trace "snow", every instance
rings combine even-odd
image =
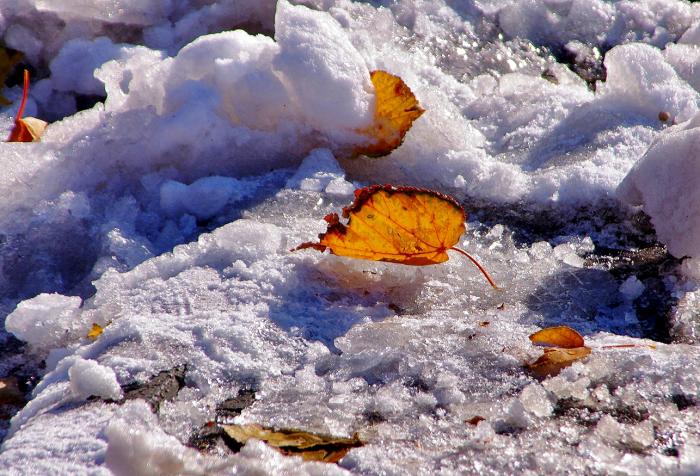
[[[700,231],[696,218],[700,212],[698,208],[698,190],[694,183],[694,179],[700,171],[696,155],[698,136],[697,120],[700,116],[696,115],[684,124],[673,127],[659,137],[646,153],[635,165],[618,189],[619,197],[633,205],[641,205],[652,221],[659,239],[667,244],[670,253],[677,257],[689,256],[696,257],[700,255]]]
[[[700,218],[696,160],[700,81],[697,77],[700,11],[683,0],[462,2],[402,0],[385,4],[344,0],[270,1],[0,1],[0,33],[5,45],[22,50],[33,74],[27,114],[52,121],[40,143],[3,145],[0,186],[0,308],[4,322],[1,378],[15,374],[26,384],[28,401],[0,426],[0,466],[15,474],[407,474],[695,474],[700,472],[700,377],[691,370],[700,366]],[[325,231],[324,216],[350,204],[355,189],[374,182],[427,187],[452,195],[468,209],[467,231],[458,244],[488,268],[501,289],[493,291],[473,265],[456,253],[440,265],[417,267],[344,258],[311,250],[289,251]],[[219,406],[245,389],[256,396],[234,421],[363,438],[367,445],[351,450],[339,465],[301,462],[254,440],[235,454],[225,448],[200,452],[190,443],[199,430],[220,419]],[[377,68],[401,76],[425,108],[400,147],[384,158],[351,157],[350,149],[366,140],[357,132],[370,125],[375,104],[370,72]],[[592,353],[551,378],[537,380],[522,367],[542,354],[527,335],[552,325],[569,325],[582,333]],[[129,393],[175,367],[184,370],[178,391],[155,406]],[[21,90],[13,85],[2,92],[16,103],[0,110],[0,128],[10,131]],[[105,329],[95,340],[87,337],[93,323]]]

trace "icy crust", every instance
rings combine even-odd
[[[53,342],[45,342],[47,373],[34,391],[33,399],[12,421],[11,436],[3,443],[0,465],[16,468],[32,451],[44,451],[47,462],[70,458],[75,475],[103,469],[118,474],[171,474],[178,471],[231,474],[253,468],[265,474],[276,474],[300,462],[282,457],[257,442],[246,445],[240,455],[225,458],[202,455],[183,446],[197,429],[213,418],[216,405],[244,388],[256,389],[256,400],[236,421],[297,428],[348,436],[358,431],[368,445],[352,450],[340,465],[302,465],[299,470],[315,474],[343,474],[343,469],[365,474],[424,472],[499,474],[521,471],[543,472],[606,473],[632,468],[639,472],[692,473],[698,469],[700,414],[690,403],[700,389],[698,376],[686,370],[700,364],[700,354],[694,346],[660,344],[600,331],[614,329],[622,335],[639,335],[639,324],[631,304],[636,288],[633,281],[618,282],[602,269],[584,268],[582,256],[593,248],[590,240],[563,236],[555,248],[546,242],[519,245],[502,225],[467,234],[460,245],[479,258],[506,292],[493,292],[476,271],[457,255],[441,265],[418,268],[342,258],[309,250],[290,254],[289,248],[310,238],[323,228],[321,217],[338,206],[333,194],[306,190],[285,190],[246,211],[246,217],[200,236],[198,240],[146,261],[127,272],[107,271],[96,283],[96,295],[84,302],[74,319],[85,328],[52,351]],[[541,326],[561,323],[562,317],[584,333],[592,355],[541,384],[526,374],[522,366],[540,353],[526,337]],[[113,404],[82,403],[89,394],[118,401],[115,379],[122,385],[186,364],[185,387],[155,415],[143,402],[127,402],[120,409]],[[36,428],[57,424],[70,436],[70,446],[30,443]],[[93,321],[106,327],[94,343],[85,337]],[[77,461],[69,455],[85,445],[91,448]],[[332,168],[318,152],[318,172]],[[305,175],[317,176],[309,159]],[[485,419],[476,425],[464,422],[478,416]],[[627,315],[624,324],[610,316]],[[638,347],[601,348],[620,344]]]
[[[497,14],[500,26],[507,35],[527,38],[534,43],[561,48],[573,41],[579,41],[592,46],[601,47],[629,42],[640,41],[662,48],[668,43],[677,41],[698,18],[698,13],[688,2],[669,2],[662,0],[623,1],[583,0],[567,0],[560,2],[550,2],[546,0],[517,0],[501,7]]]
[[[673,254],[694,256],[683,265],[688,281],[666,280],[667,290],[681,301],[671,334],[690,343],[697,337],[696,254],[692,149],[698,113],[698,83],[693,68],[700,30],[696,10],[684,2],[480,2],[476,4],[400,1],[386,8],[343,0],[305,2],[316,9],[271,2],[0,2],[0,29],[8,46],[20,45],[30,61],[52,74],[33,85],[27,113],[68,117],[50,126],[41,144],[4,144],[0,180],[1,309],[9,332],[28,344],[23,357],[46,362],[30,400],[12,421],[11,434],[2,444],[0,468],[54,470],[72,474],[303,472],[310,474],[440,472],[447,474],[574,473],[698,474],[700,443],[696,346],[649,344],[634,306],[649,293],[645,280],[628,275],[619,278],[585,259],[596,248],[586,225],[570,225],[569,235],[530,240],[511,231],[507,220],[487,226],[473,219],[460,246],[476,256],[507,292],[492,293],[476,270],[456,255],[442,265],[417,269],[288,250],[323,231],[322,217],[347,205],[354,187],[376,182],[428,187],[501,210],[549,208],[565,217],[577,207],[617,206],[616,198],[644,207]],[[346,436],[358,432],[369,444],[351,451],[340,466],[304,465],[255,442],[229,458],[201,455],[183,446],[215,413],[216,406],[243,388],[256,390],[256,400],[236,421],[295,427]],[[354,130],[367,125],[374,105],[368,71],[381,68],[402,76],[427,110],[393,154],[381,160],[335,158],[340,146],[358,140]],[[541,327],[568,323],[584,333],[594,352],[553,379],[537,383],[521,365],[538,357],[526,336]],[[124,386],[186,363],[185,387],[154,414],[141,402],[121,402]],[[580,52],[611,41],[605,60],[608,76],[595,90],[527,40]],[[516,28],[509,6],[529,30],[506,32],[516,38],[502,42],[495,27]],[[106,101],[72,116],[79,100],[104,94]],[[0,113],[0,126],[10,128],[15,105]],[[86,336],[94,322],[105,329],[95,341]],[[601,345],[633,344],[637,347],[601,349]]]
[[[147,0],[143,1],[127,0],[70,0],[59,2],[48,0],[4,0],[0,5],[0,35],[7,46],[23,51],[34,67],[49,63],[65,43],[78,38],[89,40],[105,35],[116,42],[142,43],[153,48],[167,50],[172,54],[197,37],[206,34],[244,26],[264,31],[273,31],[275,2],[270,0],[251,0],[231,2],[227,0],[204,2],[195,0],[175,1]]]

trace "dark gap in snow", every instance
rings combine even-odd
[[[96,105],[97,103],[104,102],[107,96],[98,95],[80,94],[76,94],[75,96],[76,108],[78,112],[83,110],[90,109]]]
[[[119,402],[122,403],[134,399],[143,399],[149,404],[154,412],[158,412],[162,402],[174,399],[185,384],[186,365],[182,365],[168,370],[162,371],[145,382],[134,382],[121,386],[125,397]]]

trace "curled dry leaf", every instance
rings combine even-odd
[[[274,429],[255,424],[237,425],[223,425],[222,427],[226,435],[242,445],[251,439],[261,440],[286,455],[299,456],[308,461],[318,461],[330,463],[336,463],[341,459],[353,448],[363,446],[363,442],[356,436],[352,438],[341,438],[291,429]]]
[[[413,122],[425,112],[420,106],[416,98],[410,89],[401,78],[384,71],[379,70],[371,72],[371,80],[375,88],[375,107],[372,126],[357,132],[368,137],[370,143],[353,148],[354,155],[364,155],[374,157],[378,157],[386,155],[401,145],[405,135],[410,128]]]
[[[535,362],[526,365],[526,368],[540,378],[544,378],[557,375],[563,369],[571,365],[572,363],[585,357],[591,353],[591,349],[587,347],[584,346],[575,348],[550,348],[544,349],[544,354],[538,358]]]
[[[481,416],[477,415],[469,419],[465,420],[465,423],[475,426],[482,421],[485,421],[485,418]]]
[[[557,326],[543,329],[529,336],[529,338],[533,344],[554,347],[567,348],[575,348],[584,346],[584,339],[577,331],[567,326]]]
[[[354,203],[342,210],[343,217],[348,219],[347,225],[340,222],[339,216],[335,213],[325,216],[328,226],[326,233],[319,234],[319,242],[305,242],[293,250],[312,248],[323,252],[328,248],[334,255],[419,266],[441,263],[449,259],[447,251],[451,249],[464,255],[475,264],[495,289],[495,283],[483,267],[468,253],[454,246],[464,232],[466,215],[462,207],[453,198],[431,190],[408,187],[396,187],[389,185],[374,185],[356,190]]]
[[[23,97],[15,120],[15,124],[6,142],[35,142],[39,141],[47,125],[45,121],[33,117],[22,118],[28,97],[29,87],[29,72],[25,69],[24,74]]]

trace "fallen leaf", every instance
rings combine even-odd
[[[0,47],[0,91],[1,91],[9,75],[17,64],[21,61],[23,54],[17,51],[13,52],[12,54],[8,53],[8,49],[4,47]],[[0,93],[0,106],[6,106],[12,103]]]
[[[591,353],[591,349],[586,346],[574,348],[548,348],[544,349],[544,354],[538,358],[535,362],[526,365],[527,369],[539,377],[544,378],[557,375],[562,369],[571,365],[572,363],[585,357]]]
[[[416,98],[410,89],[401,78],[384,71],[379,70],[371,72],[371,80],[375,88],[375,107],[372,125],[368,128],[357,131],[368,137],[370,142],[352,149],[355,155],[364,155],[372,157],[378,157],[386,155],[401,145],[405,135],[410,128],[413,122],[425,112],[420,106]]]
[[[38,142],[40,139],[47,125],[45,121],[32,117],[22,118],[28,97],[29,87],[29,73],[26,69],[24,72],[24,80],[22,101],[15,119],[15,124],[6,142]]]
[[[338,215],[334,213],[324,217],[328,224],[327,231],[319,235],[319,242],[305,242],[293,250],[312,248],[322,252],[328,249],[334,254],[356,258],[420,266],[441,263],[449,259],[447,251],[451,249],[464,255],[474,263],[493,287],[498,288],[485,269],[467,252],[454,246],[465,231],[466,214],[457,201],[448,196],[431,190],[408,187],[396,187],[389,185],[375,185],[355,190],[355,202],[342,210],[343,217],[348,219],[347,225],[342,224]]]
[[[576,348],[584,346],[584,339],[578,332],[571,328],[566,326],[557,326],[543,329],[529,336],[529,338],[533,344],[552,347],[569,348]]]
[[[94,340],[98,338],[103,332],[104,328],[98,324],[97,323],[93,323],[91,329],[87,334],[87,338]]]
[[[485,418],[478,415],[466,420],[465,419],[465,423],[476,426],[479,422],[484,421],[485,421]]]
[[[341,438],[291,429],[274,429],[255,424],[237,425],[221,425],[227,435],[241,445],[252,439],[260,440],[277,449],[284,454],[299,456],[308,461],[320,461],[330,463],[336,463],[341,459],[353,448],[363,446],[363,442],[356,436],[352,438]]]

